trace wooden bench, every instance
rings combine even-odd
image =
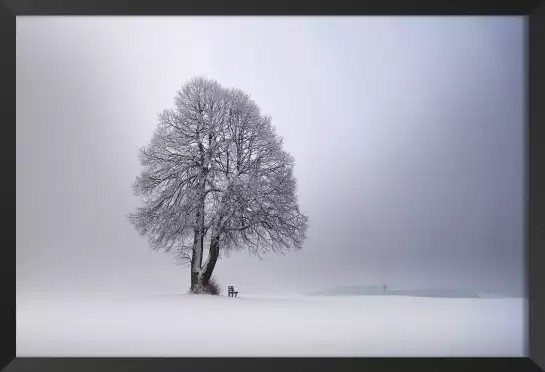
[[[237,297],[238,293],[239,292],[234,290],[234,286],[228,286],[228,297]]]

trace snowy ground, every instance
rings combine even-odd
[[[137,295],[122,297],[80,298],[33,296],[17,296],[17,356],[292,356],[526,356],[526,300],[516,298],[494,299],[452,299],[396,296],[309,297],[299,296],[242,295],[238,298],[178,295]]]

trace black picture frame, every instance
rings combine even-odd
[[[0,257],[0,340],[0,370],[13,371],[173,371],[194,370],[271,371],[286,370],[339,371],[401,371],[405,370],[434,371],[545,371],[545,280],[541,269],[545,271],[545,164],[538,161],[545,153],[545,1],[507,1],[503,2],[472,0],[441,2],[430,0],[394,0],[352,2],[340,0],[319,3],[280,0],[261,2],[246,0],[225,1],[219,0],[184,2],[173,0],[133,1],[91,0],[1,0],[0,5],[0,113],[2,128],[0,151],[3,162],[2,183],[2,227]],[[527,85],[528,101],[526,136],[527,140],[526,197],[527,207],[526,222],[527,284],[529,299],[529,357],[525,358],[16,358],[15,261],[16,255],[15,232],[15,166],[16,82],[15,78],[16,32],[15,17],[19,15],[380,15],[516,15],[527,16],[528,45],[527,50],[528,64]]]

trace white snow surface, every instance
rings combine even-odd
[[[85,296],[17,295],[17,356],[103,357],[246,356],[315,356],[410,357],[451,356],[515,357],[527,355],[527,300],[522,298],[435,298],[400,296],[338,296],[332,297],[287,295],[245,294],[241,292],[238,298],[219,296],[177,294]]]

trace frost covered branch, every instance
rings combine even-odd
[[[297,201],[297,185],[293,174],[294,160],[282,147],[282,139],[276,134],[270,118],[261,114],[259,107],[248,95],[237,89],[226,89],[216,82],[202,78],[194,78],[181,88],[176,96],[174,108],[165,110],[158,115],[159,123],[149,144],[138,152],[143,171],[133,185],[134,193],[142,199],[142,205],[127,218],[142,235],[146,236],[152,249],[169,251],[175,248],[177,263],[190,264],[192,275],[192,289],[208,281],[221,251],[225,252],[246,249],[259,256],[268,251],[283,253],[290,249],[301,249],[305,236],[309,218],[301,213]],[[203,266],[202,262],[205,244],[208,244],[208,258]]]

